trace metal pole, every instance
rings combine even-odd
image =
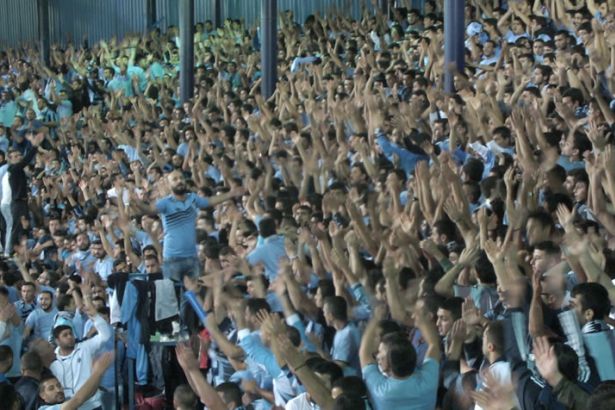
[[[454,76],[456,72],[464,72],[464,57],[465,52],[464,37],[465,32],[464,17],[465,0],[445,0],[444,17],[445,43],[444,47],[445,51],[445,91],[449,93],[454,93]]]
[[[277,77],[277,0],[261,0],[261,34],[262,38],[261,61],[262,76],[261,93],[266,100],[275,92]]]
[[[192,98],[194,91],[194,0],[179,0],[179,21],[180,43],[180,99],[182,103],[186,102]]]
[[[127,358],[126,363],[127,361],[128,381],[128,401],[129,409],[135,409],[135,370],[136,360],[132,358]]]
[[[145,30],[146,34],[153,29],[157,21],[157,13],[156,0],[145,0],[146,18],[146,25]]]
[[[50,61],[50,41],[49,18],[49,5],[48,0],[37,0],[38,26],[38,32],[40,52],[40,57],[44,64],[48,66]]]
[[[389,0],[378,0],[378,6],[384,16],[388,18],[389,16]]]
[[[222,13],[222,4],[221,0],[212,0],[213,4],[213,23],[215,28],[221,28],[223,24]]]

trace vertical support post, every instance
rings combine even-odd
[[[389,0],[378,0],[378,6],[380,10],[385,17],[389,18]]]
[[[267,99],[275,92],[277,77],[277,0],[261,0],[261,33],[262,37],[261,60],[262,77],[261,92],[264,98]]]
[[[180,99],[182,103],[186,102],[192,98],[194,91],[194,0],[179,0],[179,22],[180,44]]]
[[[221,28],[223,24],[222,11],[222,1],[220,0],[211,0],[213,3],[213,23],[215,28]]]
[[[145,0],[145,9],[146,19],[145,34],[151,31],[154,27],[157,21],[157,13],[156,0]]]
[[[135,372],[136,360],[131,358],[127,358],[126,363],[128,375],[128,409],[132,409],[136,408],[135,403]]]
[[[464,14],[465,0],[445,0],[444,17],[445,42],[444,46],[445,56],[445,65],[444,69],[445,77],[445,92],[450,93],[455,93],[454,82],[454,76],[456,72],[463,72],[465,64],[464,61],[465,48],[464,41],[465,33]]]
[[[49,17],[49,5],[48,0],[37,0],[38,28],[38,36],[40,52],[40,57],[44,64],[48,66],[50,62],[50,40]]]

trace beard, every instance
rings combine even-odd
[[[172,188],[172,192],[177,195],[183,195],[187,193],[188,191],[185,185],[181,185]]]

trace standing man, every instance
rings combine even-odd
[[[0,181],[2,188],[2,197],[0,201],[0,209],[5,220],[6,224],[6,236],[4,250],[5,257],[12,255],[12,245],[18,240],[22,230],[21,218],[29,215],[28,201],[29,185],[29,179],[26,175],[24,169],[34,158],[38,150],[39,144],[43,141],[45,136],[42,132],[35,136],[27,137],[31,145],[26,151],[24,156],[18,149],[10,148],[8,151],[8,166]]]
[[[39,306],[27,317],[23,334],[23,339],[27,340],[32,333],[35,338],[41,338],[48,341],[52,329],[55,317],[58,311],[53,302],[53,296],[51,292],[47,290],[43,290],[40,294],[39,299]]]
[[[197,278],[200,272],[199,261],[197,251],[196,230],[197,210],[215,206],[244,193],[244,189],[240,187],[233,188],[229,192],[208,198],[201,197],[194,193],[187,190],[185,179],[181,171],[175,170],[168,175],[167,180],[173,193],[157,201],[154,207],[131,197],[131,204],[135,204],[140,211],[150,215],[160,214],[162,220],[164,233],[163,246],[163,273],[165,277],[171,279],[177,283],[182,281],[185,276]]]
[[[36,285],[32,282],[24,282],[21,286],[21,299],[15,302],[15,306],[19,315],[24,322],[32,311],[36,310]]]

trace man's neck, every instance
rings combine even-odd
[[[34,372],[32,372],[28,370],[24,370],[22,373],[22,376],[25,377],[29,377],[38,381],[40,381],[41,377],[41,375]]]
[[[488,360],[490,365],[492,365],[496,362],[502,357],[502,354],[495,352],[489,352],[487,355],[487,360]]]
[[[74,347],[64,348],[60,347],[60,355],[64,356],[68,356],[73,353],[74,349]]]
[[[341,330],[347,326],[348,322],[346,321],[335,320],[333,324],[333,326],[336,330],[337,331]]]

